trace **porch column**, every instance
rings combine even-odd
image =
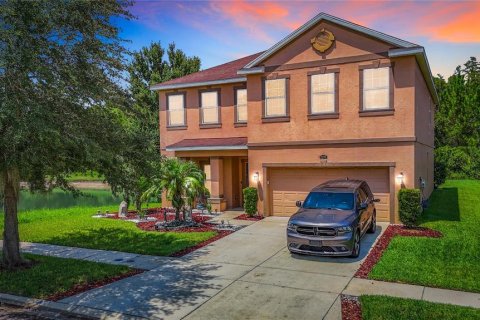
[[[223,164],[223,158],[217,157],[210,157],[210,171],[211,169],[210,184],[211,189],[210,192],[211,194],[209,200],[212,206],[212,211],[224,211],[226,208],[226,202],[224,199],[224,187]]]

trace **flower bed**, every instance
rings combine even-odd
[[[264,217],[259,215],[250,216],[247,214],[242,214],[234,218],[236,220],[243,220],[254,221],[258,221],[264,219]]]
[[[387,248],[391,240],[395,236],[403,236],[426,237],[439,238],[443,236],[441,232],[434,230],[426,228],[418,227],[406,227],[402,225],[389,225],[370,252],[365,260],[357,271],[354,277],[362,278],[366,279],[371,271],[375,265],[380,259],[383,253]]]
[[[80,293],[100,287],[135,275],[139,274],[144,272],[145,270],[138,269],[134,269],[130,271],[121,275],[115,276],[97,281],[89,283],[82,284],[76,285],[72,288],[66,291],[57,293],[49,296],[46,300],[54,301],[58,301],[65,298],[76,295]]]
[[[362,315],[360,301],[359,303],[358,297],[349,296],[343,295],[341,295],[341,306],[342,320],[362,320]]]

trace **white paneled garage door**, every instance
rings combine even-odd
[[[376,205],[378,221],[390,221],[389,168],[271,168],[269,171],[269,184],[271,209],[274,216],[291,216],[297,209],[295,205],[297,200],[303,201],[312,188],[326,181],[334,179],[359,179],[367,181],[375,197],[381,200]]]

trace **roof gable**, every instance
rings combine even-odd
[[[327,21],[347,28],[367,35],[373,38],[375,38],[396,47],[405,48],[417,47],[418,45],[397,38],[356,24],[340,18],[332,16],[322,12],[294,31],[277,43],[244,66],[245,69],[252,68],[257,66],[300,36],[322,21]]]

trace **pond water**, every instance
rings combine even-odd
[[[54,190],[48,193],[31,193],[28,191],[22,190],[21,192],[18,210],[23,211],[37,209],[49,209],[64,208],[78,206],[96,206],[100,207],[104,206],[117,205],[122,201],[122,197],[114,197],[110,190],[82,190],[82,195],[75,197],[70,193],[59,190]]]

